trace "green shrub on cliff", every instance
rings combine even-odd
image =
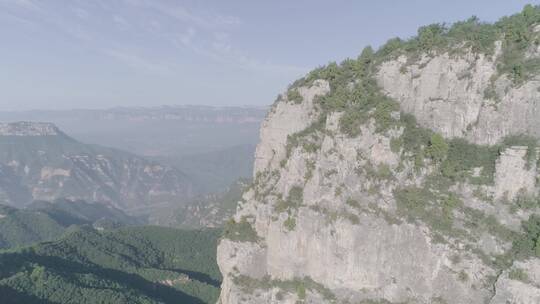
[[[229,239],[233,241],[244,242],[255,242],[258,240],[258,236],[252,225],[248,222],[246,218],[243,218],[238,222],[231,218],[225,225],[223,231],[223,238]]]
[[[440,134],[435,133],[431,136],[427,150],[427,155],[437,162],[440,162],[446,159],[449,147],[445,140]]]
[[[540,215],[532,215],[528,220],[523,222],[523,229],[524,233],[519,238],[514,241],[514,249],[515,255],[519,258],[526,258],[531,256],[540,257]]]
[[[287,97],[288,101],[294,102],[295,104],[299,104],[303,101],[303,97],[302,96],[298,91],[297,89],[289,89],[287,93]]]

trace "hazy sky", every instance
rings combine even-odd
[[[510,0],[393,0],[350,1],[328,0],[242,0],[190,1],[144,0],[0,0],[0,110],[80,108],[98,108],[118,106],[152,106],[168,104],[253,105],[270,104],[286,85],[313,68],[331,61],[356,56],[365,45],[377,46],[394,36],[407,37],[415,34],[418,26],[436,22],[453,22],[475,15],[488,22],[519,11],[529,1]]]

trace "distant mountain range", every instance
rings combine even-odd
[[[10,123],[0,123],[0,204],[22,208],[37,200],[52,201],[60,198],[98,202],[117,208],[131,215],[144,217],[146,223],[188,228],[220,226],[234,211],[240,196],[238,180],[242,179],[245,185],[252,176],[255,146],[259,136],[259,126],[266,114],[266,107],[241,107],[165,106],[152,108],[121,108],[94,110],[0,112],[0,120]]]
[[[0,112],[0,121],[10,122],[21,121],[31,121],[36,122],[47,121],[55,124],[74,138],[83,142],[112,147],[147,156],[183,156],[218,151],[237,146],[255,146],[258,141],[260,124],[266,115],[267,107],[223,107],[201,106],[163,106],[144,108],[117,108],[98,110],[73,110],[55,111],[43,110],[12,112]]]
[[[0,124],[0,203],[18,207],[23,207],[35,200],[43,200],[50,201],[59,198],[80,199],[88,201],[99,201],[131,213],[143,212],[149,208],[185,201],[194,195],[195,189],[189,178],[178,169],[151,161],[127,152],[95,145],[83,144],[60,131],[55,125],[46,123],[20,122]]]

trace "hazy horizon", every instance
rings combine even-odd
[[[59,112],[82,111],[110,111],[126,109],[133,110],[156,109],[162,109],[173,108],[171,109],[182,108],[198,107],[202,108],[206,107],[211,108],[238,108],[261,109],[269,108],[272,104],[240,104],[236,105],[220,104],[174,104],[154,105],[151,104],[147,105],[126,105],[94,107],[78,107],[68,108],[70,107],[62,108],[39,108],[17,109],[10,109],[4,110],[0,108],[0,113],[11,113],[34,112]]]
[[[451,23],[475,15],[488,22],[521,10],[528,1],[440,1],[410,1],[397,3],[393,1],[344,1],[338,6],[328,1],[274,1],[270,3],[246,1],[223,2],[122,0],[108,1],[70,1],[0,0],[0,37],[4,40],[0,52],[0,62],[8,73],[0,74],[0,80],[4,85],[0,93],[0,111],[92,109],[107,109],[121,107],[152,107],[165,105],[268,106],[287,85],[310,70],[331,61],[354,57],[367,45],[378,46],[394,36],[406,38],[415,34],[419,26],[437,22]]]

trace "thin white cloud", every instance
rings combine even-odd
[[[170,68],[166,65],[158,63],[152,62],[130,51],[115,49],[104,49],[100,51],[106,55],[119,61],[137,70],[141,70],[153,72],[158,73],[165,73],[170,72]]]
[[[207,12],[192,12],[183,6],[175,4],[168,4],[157,1],[133,0],[123,0],[128,4],[133,6],[144,7],[147,9],[151,9],[171,18],[181,21],[193,26],[209,29],[219,28],[225,26],[234,26],[242,23],[238,17]]]
[[[88,44],[93,42],[94,40],[95,42],[95,37],[93,33],[84,29],[84,28],[78,25],[76,26],[68,27],[64,28],[65,33],[69,35],[80,42],[84,42]]]
[[[9,21],[30,28],[34,30],[40,27],[39,17],[38,19],[34,18],[44,12],[41,7],[37,5],[34,1],[28,0],[0,0],[0,19],[8,20]]]
[[[86,20],[89,18],[90,14],[88,11],[80,7],[73,7],[72,9],[74,13],[77,17],[81,19]]]
[[[123,31],[130,29],[130,24],[126,19],[119,15],[115,15],[117,14],[113,15],[112,19],[114,23],[117,28]]]
[[[253,70],[260,71],[264,71],[277,73],[292,74],[299,76],[304,74],[309,71],[309,68],[291,65],[287,65],[277,64],[270,62],[266,62],[252,59],[252,58],[241,56],[237,58],[239,62],[243,68]]]
[[[195,37],[196,35],[196,31],[194,28],[190,27],[186,30],[186,32],[179,35],[178,36],[178,41],[185,46],[189,46],[188,47],[192,45]]]
[[[0,20],[4,19],[21,25],[24,26],[35,28],[36,24],[32,21],[27,19],[5,11],[0,11]]]
[[[195,39],[190,39],[188,43],[177,37],[173,41],[177,47],[187,47],[192,51],[202,56],[204,56],[222,64],[234,66],[240,69],[246,70],[267,72],[297,76],[299,76],[309,71],[309,68],[297,66],[277,64],[271,62],[258,60],[245,54],[241,51],[234,48],[228,39],[228,35],[222,33],[214,35],[214,39],[207,41],[195,41]]]
[[[0,0],[0,4],[3,4],[14,5],[20,8],[32,10],[40,10],[40,8],[38,4],[31,0]]]
[[[230,37],[228,33],[220,32],[215,32],[213,35],[212,48],[217,51],[222,53],[231,52],[232,50],[232,45],[230,39]]]
[[[242,24],[242,22],[238,17],[232,16],[220,15],[216,15],[215,18],[214,22],[217,24],[226,25],[238,25]]]
[[[309,70],[308,68],[296,66],[276,64],[275,63],[258,60],[248,55],[234,47],[231,41],[230,34],[219,31],[212,33],[212,38],[207,47],[198,46],[195,50],[202,54],[210,57],[217,61],[227,64],[235,66],[241,69],[248,70],[301,75]]]
[[[272,62],[258,60],[233,49],[229,48],[219,48],[215,54],[215,57],[219,58],[223,62],[229,64],[234,65],[241,69],[254,71],[258,71],[287,74],[292,74],[298,76],[305,73],[310,69],[298,66],[277,64]]]
[[[89,2],[83,1],[74,1],[70,3],[67,12],[48,7],[46,2],[38,2],[34,0],[0,0],[0,4],[5,3],[29,10],[40,10],[40,17],[32,20],[45,26],[51,26],[57,31],[62,32],[73,39],[78,44],[114,59],[132,68],[159,73],[171,72],[171,65],[166,65],[141,55],[137,50],[149,50],[148,40],[157,41],[159,48],[174,47],[181,49],[186,49],[219,63],[246,70],[288,74],[286,75],[306,73],[307,68],[295,66],[278,64],[258,59],[244,51],[233,43],[233,31],[244,24],[238,17],[221,14],[209,11],[194,10],[173,2],[146,0],[125,0],[109,1],[97,0]],[[164,59],[173,63],[178,59],[170,57]]]

